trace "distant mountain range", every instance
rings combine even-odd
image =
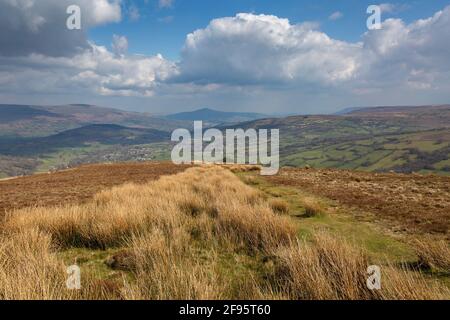
[[[255,113],[227,112],[219,111],[207,108],[203,108],[195,111],[178,113],[166,116],[166,118],[171,120],[188,121],[202,121],[206,123],[213,124],[235,123],[240,122],[248,121],[271,117],[263,114]]]
[[[0,124],[5,124],[17,121],[32,120],[41,117],[57,117],[58,115],[54,113],[36,107],[21,105],[0,105]]]
[[[410,114],[429,113],[433,113],[441,111],[446,112],[450,109],[450,105],[425,105],[421,106],[385,106],[363,107],[354,107],[346,108],[334,114],[339,115],[370,114],[375,115],[375,114],[382,115],[390,114],[391,115],[396,113],[401,114]]]
[[[346,108],[339,111],[333,114],[336,115],[345,115],[361,109],[365,109],[364,108],[358,107],[348,107],[350,108]]]
[[[146,113],[131,112],[109,108],[83,104],[76,104],[52,106],[20,105],[10,105],[0,104],[0,137],[42,137],[52,135],[69,129],[73,129],[93,124],[114,124],[129,127],[148,128],[165,131],[172,131],[177,128],[191,128],[194,120],[204,121],[205,125],[212,126],[224,123],[234,123],[264,118],[269,116],[255,113],[223,112],[205,108],[190,112],[178,113],[166,116],[157,117]]]
[[[93,124],[113,124],[130,127],[149,128],[159,130],[172,130],[189,125],[185,122],[155,117],[151,115],[143,113],[132,112],[83,104],[77,104],[53,106],[13,105],[0,105],[0,137],[42,137],[52,135],[69,129],[73,129]]]
[[[158,118],[150,115],[88,105],[70,105],[46,107],[37,106],[0,105],[0,178],[65,167],[85,163],[100,162],[158,160],[170,159],[171,144],[170,135],[175,128],[191,128],[194,120],[203,120],[206,126],[213,126],[223,130],[229,128],[280,129],[281,165],[350,169],[370,171],[387,171],[450,174],[450,105],[411,107],[390,107],[350,108],[337,115],[306,115],[275,118],[253,113],[225,112],[208,109],[180,113]]]

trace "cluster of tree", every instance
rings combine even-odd
[[[415,159],[412,161],[407,158],[405,158],[406,162],[404,165],[400,165],[391,169],[397,172],[408,173],[416,172],[421,170],[425,170],[436,171],[437,169],[435,166],[435,164],[442,161],[447,160],[450,153],[450,147],[446,147],[433,152],[424,152],[417,149],[410,149],[408,154],[404,157],[415,155]],[[448,166],[440,170],[444,171],[450,171],[450,167]]]

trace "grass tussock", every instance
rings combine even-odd
[[[315,199],[306,197],[302,200],[304,209],[305,211],[305,217],[309,217],[322,216],[326,214],[326,210],[324,206],[318,201]]]
[[[82,290],[69,290],[66,285],[67,277],[67,268],[55,253],[56,249],[52,242],[51,236],[43,232],[36,229],[29,229],[22,232],[2,236],[0,247],[0,300],[61,300],[90,299],[94,300],[105,299],[117,299],[117,296],[113,292],[106,282],[93,279],[89,275],[85,275],[82,281]]]
[[[269,202],[269,204],[272,210],[277,213],[282,214],[288,214],[290,210],[289,205],[287,202],[281,199],[271,199]]]
[[[381,292],[369,291],[366,286],[368,259],[362,251],[341,240],[321,233],[316,235],[313,242],[301,242],[297,237],[296,225],[286,214],[289,207],[287,203],[268,199],[264,194],[243,183],[231,172],[220,167],[203,166],[192,168],[174,176],[167,176],[144,185],[129,184],[101,192],[90,202],[85,204],[47,208],[32,208],[15,211],[9,215],[3,224],[0,237],[0,298],[5,299],[285,299],[366,299],[441,298],[446,294],[441,287],[432,285],[421,273],[404,271],[386,266],[386,283]],[[82,290],[76,291],[66,289],[66,267],[57,252],[69,252],[74,249],[111,251],[116,254],[105,261],[104,267],[121,273],[122,277],[100,278],[82,268]]]
[[[174,240],[168,243],[167,238],[160,232],[155,231],[142,237],[136,237],[132,239],[130,244],[132,254],[134,258],[136,282],[132,283],[126,283],[124,290],[124,298],[133,300],[152,299],[219,299],[223,297],[217,289],[218,280],[214,271],[214,257],[211,263],[198,261],[192,254],[187,246],[188,242],[182,240],[189,235],[183,234],[178,234]]]
[[[64,266],[52,254],[53,247],[50,236],[35,229],[31,229],[24,232],[10,235],[2,237],[2,242],[0,245],[0,299],[56,299],[68,297],[65,287]]]
[[[449,289],[434,282],[417,272],[412,272],[402,268],[396,268],[389,265],[381,267],[381,290],[369,290],[366,282],[368,277],[367,268],[371,263],[363,251],[343,240],[324,233],[317,233],[314,238],[313,243],[295,242],[288,247],[279,248],[273,253],[277,260],[276,276],[285,296],[291,299],[322,300],[362,300],[385,299],[389,300],[430,299],[448,299],[450,295]]]
[[[382,271],[384,282],[382,279],[382,289],[378,293],[380,299],[389,300],[446,300],[450,299],[450,291],[448,287],[438,282],[434,279],[424,276],[418,271],[410,271],[406,266],[400,268],[392,266],[386,266]]]
[[[234,173],[253,172],[258,172],[260,171],[262,167],[259,165],[249,165],[241,164],[243,165],[235,164],[222,164],[221,166],[229,170]]]
[[[281,247],[274,252],[274,256],[277,257],[277,268],[276,275],[285,291],[285,295],[291,299],[321,300],[326,299],[372,299],[372,293],[368,290],[365,282],[366,276],[365,272],[368,265],[368,260],[361,251],[346,243],[323,233],[314,236],[314,243],[309,243],[297,241],[292,243],[287,247]]]
[[[432,238],[424,237],[426,238],[416,239],[413,244],[416,253],[419,259],[419,266],[423,268],[446,272],[450,273],[450,248],[447,242],[443,240],[437,240]]]
[[[256,186],[260,184],[260,182],[256,176],[253,175],[243,176],[243,180],[247,185]]]

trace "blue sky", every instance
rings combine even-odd
[[[90,30],[89,36],[97,43],[107,46],[111,46],[111,39],[113,34],[125,35],[128,39],[130,52],[150,55],[160,53],[173,60],[178,60],[187,34],[193,31],[207,26],[211,20],[222,17],[233,16],[241,12],[251,12],[257,14],[269,14],[289,19],[293,24],[308,21],[320,23],[321,30],[334,38],[354,42],[360,41],[361,35],[366,31],[366,9],[370,4],[388,3],[388,1],[377,2],[372,0],[276,0],[173,0],[171,7],[159,8],[159,0],[135,0],[125,2],[125,7],[135,6],[139,9],[140,17],[137,21],[127,17],[120,23],[100,27]],[[399,0],[391,3],[399,7],[392,12],[383,12],[383,18],[399,17],[408,22],[431,16],[435,12],[450,4],[449,0]],[[342,18],[334,21],[328,18],[335,12],[339,12],[343,14]]]
[[[259,112],[273,114],[300,113],[332,113],[344,108],[361,106],[446,104],[450,102],[450,0],[386,0],[379,2],[360,0],[29,0],[0,1],[0,103],[49,104],[87,103],[157,114],[191,110],[206,107],[222,110]],[[70,30],[66,27],[67,7],[75,3],[82,9],[82,30]],[[377,4],[382,12],[381,30],[367,30],[367,6]]]

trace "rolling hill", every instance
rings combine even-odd
[[[171,120],[186,121],[202,121],[206,123],[211,125],[216,124],[231,123],[235,123],[253,120],[265,118],[270,117],[262,114],[254,113],[228,112],[224,112],[206,108],[195,110],[196,111],[179,113],[166,116],[166,118]]]
[[[238,123],[217,125],[218,129],[237,128],[271,129],[275,128],[280,130],[280,142],[281,162],[282,166],[351,169],[356,170],[382,172],[388,171],[450,174],[450,105],[443,106],[358,108],[348,111],[341,115],[327,115],[293,116],[282,118],[267,118]],[[10,115],[10,123],[52,123],[52,130],[72,119],[79,119],[73,123],[111,121],[111,123],[92,123],[74,128],[68,127],[60,132],[43,137],[17,137],[0,134],[0,177],[14,176],[87,163],[130,161],[169,160],[171,148],[170,136],[171,126],[188,128],[192,126],[192,121],[187,119],[204,120],[211,125],[221,114],[229,114],[210,110],[181,114],[170,119],[144,118],[138,120],[137,114],[118,111],[83,105],[73,105],[67,108],[49,107],[43,109],[36,107],[23,107],[12,106],[17,113]],[[133,122],[134,126],[120,125],[114,122]],[[160,131],[152,127],[164,127]],[[231,119],[223,115],[222,120]],[[147,120],[149,127],[143,126]]]
[[[3,141],[0,145],[0,154],[7,155],[24,155],[28,156],[39,155],[55,151],[60,148],[73,148],[82,147],[91,144],[114,145],[135,145],[162,141],[166,141],[170,135],[166,132],[152,129],[132,128],[109,124],[95,124],[69,130],[53,135],[46,137],[26,138]]]
[[[291,116],[286,118],[258,120],[239,124],[239,127],[260,129],[265,128],[276,128],[280,130],[280,140],[281,163],[286,166],[310,166],[320,168],[332,168],[351,169],[369,171],[382,171],[413,172],[449,174],[450,170],[450,105],[442,106],[406,107],[380,107],[354,110],[342,115]],[[231,128],[235,126],[225,126],[221,129]]]
[[[6,139],[0,139],[0,177],[14,176],[34,173],[38,171],[45,171],[84,163],[101,162],[155,160],[155,147],[149,149],[149,145],[167,142],[170,138],[169,133],[153,129],[133,128],[109,124],[94,124],[66,131],[46,137],[42,137]]]
[[[148,114],[124,111],[115,109],[82,104],[73,104],[69,105],[45,106],[0,105],[0,137],[43,137],[56,134],[67,130],[94,124],[114,124],[123,126],[147,128],[159,130],[172,130],[181,127],[188,127],[189,123],[161,118],[158,118]]]
[[[52,117],[54,118],[59,116],[54,113],[44,110],[39,109],[35,107],[22,105],[0,105],[0,125],[9,123],[17,121],[32,120],[41,117]]]
[[[450,127],[450,105],[430,105],[428,106],[410,106],[388,107],[381,107],[359,108],[348,113],[344,116],[351,117],[356,117],[368,119],[382,119],[388,121],[396,121],[402,123],[406,126],[415,127],[419,129],[425,129],[446,128]]]

